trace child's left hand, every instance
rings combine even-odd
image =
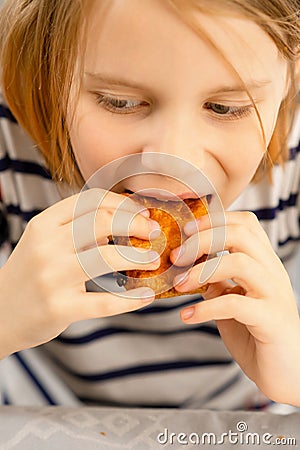
[[[198,288],[200,276],[204,264],[214,264],[207,291],[203,296],[205,300],[181,312],[181,319],[188,324],[192,324],[215,320],[225,345],[247,376],[255,382],[265,395],[276,401],[300,406],[300,321],[293,291],[288,274],[280,260],[273,250],[270,242],[254,213],[248,212],[226,212],[226,238],[224,248],[231,253],[222,256],[218,264],[212,259],[194,266],[190,271],[182,284],[175,286],[179,292],[186,292]],[[171,261],[178,266],[187,266],[192,263],[191,253],[194,260],[209,252],[212,236],[208,215],[197,220],[198,228],[184,243],[185,251],[177,261],[178,249],[174,249],[171,255]],[[200,243],[198,254],[195,259],[195,240]],[[187,311],[193,314],[188,318],[184,318]],[[235,288],[229,279],[238,284]]]

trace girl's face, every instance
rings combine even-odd
[[[129,154],[149,152],[162,152],[181,157],[201,170],[215,186],[225,208],[229,206],[251,180],[263,156],[265,147],[259,121],[251,102],[241,83],[222,57],[203,39],[179,18],[164,0],[96,0],[94,9],[91,14],[84,66],[84,77],[70,133],[73,150],[83,177],[87,180],[106,163]],[[194,18],[215,42],[225,57],[235,68],[253,96],[262,120],[267,144],[270,140],[275,126],[279,108],[287,88],[286,72],[287,66],[270,37],[259,27],[249,20],[235,17],[203,15],[199,13]],[[164,175],[152,179],[138,176],[127,181],[125,187],[133,191],[149,187],[168,189],[178,195],[185,190],[173,184]],[[161,159],[157,157],[156,170],[164,172],[164,167],[159,167]]]

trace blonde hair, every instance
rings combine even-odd
[[[75,69],[78,59],[78,54],[83,54],[88,9],[94,0],[6,0],[2,7],[0,17],[0,60],[2,89],[13,115],[34,140],[44,157],[53,179],[57,182],[63,180],[70,185],[82,187],[84,181],[77,164],[70,144],[66,116]],[[236,11],[240,15],[253,21],[266,31],[273,40],[280,52],[288,62],[290,78],[290,87],[286,98],[282,101],[276,126],[264,159],[257,171],[253,181],[257,180],[260,175],[270,172],[272,165],[276,163],[283,164],[288,157],[287,138],[292,121],[296,103],[297,87],[295,64],[299,57],[300,41],[300,18],[298,0],[213,0],[191,0],[183,2],[179,0],[167,0],[181,16],[185,20],[198,31],[199,30],[188,14],[188,10],[197,10],[207,13],[217,14]]]

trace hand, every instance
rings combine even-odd
[[[226,212],[226,239],[224,249],[230,252],[222,256],[218,264],[214,258],[191,268],[181,284],[175,287],[180,293],[199,288],[199,281],[204,265],[208,265],[206,271],[211,267],[208,290],[203,296],[205,300],[181,312],[181,319],[188,324],[199,323],[211,320],[215,320],[224,343],[242,369],[268,397],[276,401],[300,406],[300,323],[295,299],[289,277],[280,260],[274,252],[267,236],[255,215],[250,212]],[[193,263],[190,256],[199,242],[199,250],[194,261],[202,255],[209,252],[212,235],[208,215],[197,220],[198,227],[193,234],[190,232],[184,244],[185,250],[178,259],[180,248],[174,249],[171,255],[171,261],[178,266],[187,266]],[[235,287],[230,279],[237,283]]]
[[[92,189],[60,201],[33,218],[28,224],[19,242],[6,263],[0,270],[0,358],[19,350],[35,346],[50,340],[59,334],[73,322],[85,319],[110,316],[138,309],[154,300],[154,292],[146,287],[116,294],[105,292],[86,292],[85,282],[91,278],[115,271],[136,269],[153,270],[159,267],[159,256],[142,249],[124,248],[108,244],[108,237],[112,232],[147,239],[152,229],[159,229],[158,223],[151,220],[139,213],[145,209],[127,197],[98,189]],[[74,218],[73,214],[80,195],[81,206]],[[73,247],[74,229],[78,230],[76,236],[77,253]],[[118,219],[113,221],[113,215],[117,209]],[[99,208],[98,206],[104,192],[105,196]]]

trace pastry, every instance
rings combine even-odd
[[[164,201],[149,197],[126,193],[122,195],[130,196],[132,200],[139,203],[149,209],[151,219],[156,220],[160,225],[162,232],[159,237],[150,240],[145,240],[134,237],[113,237],[113,244],[130,246],[151,249],[159,253],[161,258],[161,263],[159,268],[155,270],[130,270],[115,274],[117,281],[120,286],[125,286],[126,290],[147,286],[153,289],[156,293],[155,298],[163,298],[189,294],[202,293],[206,291],[208,285],[204,285],[190,292],[179,293],[173,286],[173,281],[175,276],[186,271],[191,265],[187,267],[181,267],[173,265],[169,258],[171,250],[181,245],[187,237],[183,231],[183,226],[188,222],[196,218],[196,219],[208,213],[206,198],[198,199],[189,199],[177,201]],[[201,258],[197,259],[193,265],[198,263],[206,260],[207,255],[203,255]]]

